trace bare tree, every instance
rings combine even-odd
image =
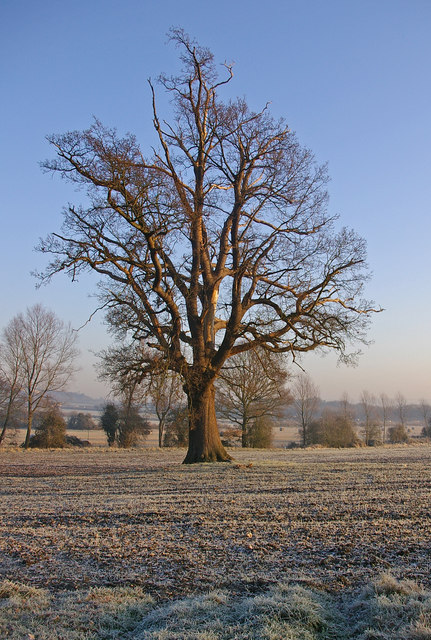
[[[392,408],[392,402],[385,393],[381,393],[379,398],[380,398],[381,411],[382,417],[382,440],[385,444],[387,437],[387,433],[386,435],[388,419]]]
[[[399,423],[405,430],[406,427],[406,421],[407,403],[405,398],[401,392],[397,392],[395,399],[395,403],[398,415]]]
[[[139,344],[127,344],[123,342],[119,344],[102,351],[98,354],[100,361],[97,367],[98,371],[98,378],[109,382],[111,389],[112,395],[119,398],[127,403],[136,402],[134,403],[143,402],[145,398],[145,389],[142,384],[143,377],[142,372],[145,365],[149,359],[141,348]]]
[[[265,422],[263,418],[267,419],[280,417],[283,409],[293,400],[285,387],[288,376],[283,356],[259,349],[242,353],[230,359],[221,372],[217,384],[217,409],[221,416],[240,427],[242,447],[250,447],[253,440],[252,428],[255,424],[257,429],[262,429]]]
[[[158,441],[159,447],[163,446],[165,430],[168,418],[172,411],[177,407],[183,393],[181,388],[180,377],[174,372],[170,371],[166,368],[163,370],[159,370],[158,374],[150,377],[148,388],[148,394],[152,401],[158,421]]]
[[[211,53],[191,40],[182,30],[172,30],[172,39],[181,50],[182,73],[177,77],[160,76],[160,84],[170,97],[174,113],[171,123],[159,114],[154,85],[150,82],[157,147],[142,151],[133,135],[120,136],[97,121],[87,130],[48,137],[58,156],[43,166],[86,190],[89,204],[66,208],[62,233],[52,233],[38,248],[53,258],[41,280],[63,271],[73,278],[82,270],[93,270],[102,276],[100,295],[110,325],[157,350],[181,378],[188,401],[190,438],[185,463],[231,459],[220,441],[215,412],[215,382],[227,358],[259,347],[274,352],[298,354],[320,348],[335,349],[344,358],[352,340],[363,340],[373,307],[361,297],[367,274],[365,242],[349,229],[335,230],[334,217],[327,213],[326,168],[317,166],[310,151],[300,146],[288,125],[271,117],[267,107],[257,113],[250,110],[243,99],[223,103],[219,94],[233,78],[232,68],[225,64],[225,77],[220,78]]]
[[[430,429],[431,407],[428,402],[424,399],[420,399],[420,405],[422,413],[423,420],[424,422],[424,426],[422,431],[423,435],[424,435],[428,434]]]
[[[142,367],[145,360],[150,361],[150,357],[138,345],[130,344],[122,344],[103,351],[99,354],[101,361],[99,365],[99,379],[108,379],[111,384],[112,394],[120,400],[120,404],[118,408],[111,403],[106,405],[102,425],[108,436],[108,443],[111,447],[116,441],[120,447],[124,448],[136,446],[140,437],[144,437],[150,433],[150,424],[140,415],[140,409],[145,402],[147,389],[143,384]],[[116,411],[118,417],[112,419]]]
[[[33,418],[36,410],[42,406],[49,393],[64,388],[74,371],[73,363],[78,351],[75,348],[76,334],[50,311],[38,304],[26,310],[25,314],[19,314],[12,319],[3,331],[2,352],[6,361],[9,359],[18,363],[19,370],[17,374],[25,400],[27,417],[27,430],[24,448],[28,448],[31,435]]]
[[[22,404],[22,399],[21,392],[23,384],[21,361],[21,352],[17,345],[11,344],[8,349],[6,344],[0,344],[0,402],[1,420],[0,447],[3,442],[6,435],[7,430],[10,425],[15,409]]]
[[[364,389],[361,395],[360,404],[361,404],[364,416],[364,439],[367,446],[373,445],[381,442],[381,436],[380,429],[377,423],[376,404],[376,397]]]
[[[158,437],[159,447],[163,446],[164,432],[168,416],[178,402],[182,394],[179,375],[169,369],[167,361],[160,358],[154,350],[142,348],[141,344],[129,344],[123,343],[100,352],[99,378],[110,381],[114,396],[121,397],[126,404],[132,401],[139,404],[153,402],[155,412],[158,419]]]
[[[319,395],[320,393],[318,388],[313,382],[308,374],[302,373],[297,376],[292,390],[293,394],[295,411],[298,422],[302,446],[305,447],[309,442],[308,434],[310,426],[316,416],[316,412],[320,401]]]
[[[341,410],[344,417],[348,416],[350,412],[350,407],[351,405],[349,395],[347,392],[343,392],[340,402],[341,402]]]

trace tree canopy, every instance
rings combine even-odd
[[[156,143],[143,149],[132,134],[121,136],[96,120],[88,130],[49,136],[57,157],[44,163],[45,168],[86,189],[86,204],[68,206],[64,213],[63,231],[51,234],[39,248],[53,257],[42,279],[63,271],[75,279],[81,270],[93,270],[101,276],[100,295],[111,326],[159,354],[141,367],[143,376],[159,358],[181,377],[188,400],[190,428],[187,462],[230,459],[220,440],[215,418],[214,383],[224,363],[231,356],[257,348],[292,356],[326,346],[346,358],[351,340],[363,340],[372,305],[362,299],[362,288],[367,276],[364,241],[353,230],[335,228],[335,219],[327,212],[327,167],[317,165],[310,150],[302,147],[286,123],[272,118],[266,105],[260,112],[251,111],[243,99],[222,100],[233,77],[232,67],[226,64],[221,78],[211,52],[192,41],[181,29],[170,32],[181,53],[182,73],[175,77],[161,75],[158,82],[171,98],[172,116],[169,122],[159,114],[154,83],[150,82]]]

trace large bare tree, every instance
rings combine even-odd
[[[74,371],[73,363],[77,353],[75,346],[76,334],[67,326],[52,312],[46,309],[41,304],[37,304],[14,317],[3,331],[2,351],[5,361],[9,360],[18,364],[18,377],[20,381],[21,391],[25,400],[27,417],[27,429],[25,441],[25,449],[29,446],[34,415],[46,399],[49,392],[57,391],[64,388]]]
[[[230,459],[221,443],[216,421],[214,384],[227,358],[257,348],[294,355],[324,347],[337,350],[344,357],[350,339],[363,339],[372,306],[362,299],[362,287],[367,275],[364,241],[349,229],[335,230],[334,219],[327,213],[326,168],[317,166],[311,152],[300,145],[286,123],[272,119],[266,106],[259,112],[251,111],[243,99],[222,101],[233,76],[232,67],[226,64],[220,78],[211,53],[193,42],[184,32],[175,29],[170,35],[181,51],[182,71],[178,77],[160,76],[160,84],[170,97],[174,112],[170,122],[160,115],[152,82],[155,146],[143,151],[132,134],[122,137],[97,121],[88,129],[48,137],[57,155],[43,166],[87,191],[83,205],[71,205],[65,210],[63,230],[48,237],[38,248],[54,257],[41,279],[63,271],[75,278],[81,270],[92,270],[103,276],[100,293],[109,324],[128,331],[133,338],[151,346],[181,378],[188,398],[190,429],[186,463]]]

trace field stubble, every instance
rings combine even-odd
[[[158,600],[205,592],[214,588],[228,589],[232,593],[255,593],[281,581],[294,581],[308,586],[335,590],[359,586],[386,572],[431,586],[430,494],[431,484],[430,450],[429,446],[347,450],[265,451],[235,451],[234,463],[184,466],[180,464],[185,452],[172,450],[1,451],[0,456],[1,515],[0,520],[0,579],[9,579],[34,587],[48,587],[51,591],[100,586],[139,586]]]

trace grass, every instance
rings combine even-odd
[[[0,451],[0,637],[15,640],[79,640],[108,639],[167,640],[282,639],[431,639],[431,591],[429,530],[430,448],[399,446],[371,450],[235,451],[236,461],[230,464],[181,466],[184,451],[21,451],[12,449]]]
[[[45,590],[28,587],[9,581],[0,583],[0,636],[12,640],[112,640],[116,639],[155,640],[293,640],[429,640],[431,636],[431,593],[411,581],[399,581],[387,574],[358,593],[330,594],[296,585],[278,584],[262,594],[243,597],[234,597],[226,591],[216,591],[157,605],[153,599],[138,588],[97,588],[84,591],[50,593]]]

